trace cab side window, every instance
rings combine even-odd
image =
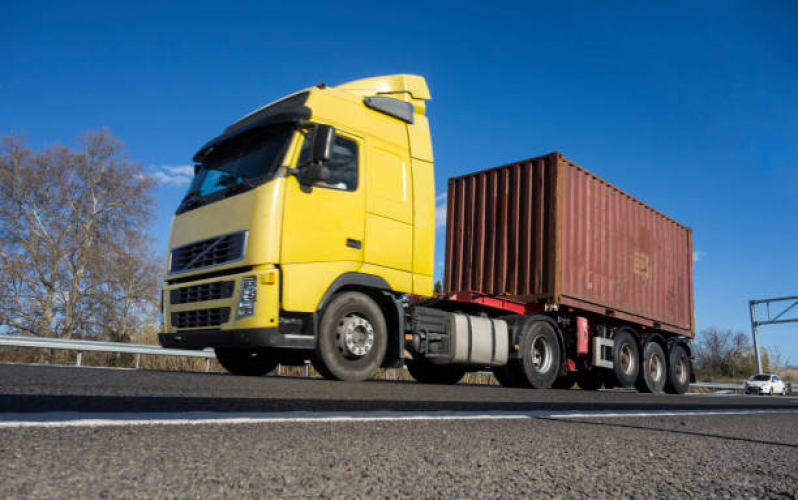
[[[332,157],[326,164],[329,171],[329,175],[326,182],[313,184],[316,186],[351,191],[356,191],[358,183],[358,147],[355,141],[336,135],[333,147]],[[300,153],[299,164],[305,163],[310,156],[311,142],[306,135],[302,149]]]

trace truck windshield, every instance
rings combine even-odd
[[[256,131],[215,148],[201,164],[177,212],[181,213],[210,202],[243,192],[272,179],[278,170],[291,138],[292,130],[289,126]]]

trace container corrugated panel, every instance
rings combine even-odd
[[[557,153],[449,179],[445,287],[447,291],[469,290],[512,297],[522,301],[560,304],[635,322],[642,325],[691,336],[693,331],[692,248],[691,230],[645,204]]]

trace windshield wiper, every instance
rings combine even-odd
[[[256,185],[249,179],[241,178],[241,181],[225,189],[225,197],[228,197],[256,187]]]
[[[188,193],[182,201],[181,206],[185,209],[189,209],[194,208],[202,204],[201,200],[202,196],[196,191],[191,191],[193,192]]]

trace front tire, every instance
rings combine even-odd
[[[672,394],[683,394],[689,391],[690,371],[690,367],[689,356],[685,348],[681,345],[676,345],[671,349],[668,366],[667,381],[665,387],[665,392]]]
[[[350,381],[361,381],[371,378],[383,362],[386,354],[388,339],[386,321],[380,308],[371,298],[361,292],[344,292],[335,296],[323,312],[319,327],[317,346],[313,361],[314,367],[327,379]]]
[[[278,359],[271,353],[264,349],[226,348],[219,348],[215,348],[216,358],[223,367],[232,374],[244,376],[262,376],[274,370],[279,363]]]
[[[441,366],[432,364],[423,360],[416,361],[414,360],[406,360],[406,365],[409,372],[414,379],[418,382],[428,384],[453,385],[458,383],[464,377],[466,369],[456,366]]]
[[[648,342],[644,347],[640,366],[641,366],[637,381],[635,385],[638,391],[645,393],[659,393],[663,392],[667,377],[667,365],[665,355],[661,346],[655,342]]]

